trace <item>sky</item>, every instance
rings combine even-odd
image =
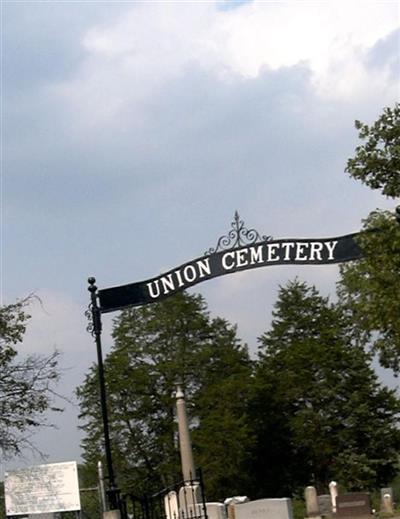
[[[58,428],[45,429],[32,438],[51,462],[81,460],[75,390],[96,358],[95,344],[86,330],[85,311],[88,305],[87,278],[94,275],[100,289],[155,276],[201,255],[229,230],[236,209],[247,227],[275,238],[329,237],[357,231],[369,212],[377,208],[395,209],[396,204],[350,178],[343,170],[359,142],[354,120],[371,123],[399,98],[400,18],[398,1],[177,1],[173,2],[3,1],[1,5],[2,40],[1,153],[2,211],[1,298],[4,305],[33,293],[41,299],[29,308],[32,317],[20,352],[50,354],[56,347],[61,353],[62,380],[57,390],[70,399],[63,414],[49,417]],[[255,354],[258,338],[268,327],[279,286],[296,277],[316,285],[324,295],[335,297],[338,266],[280,267],[236,273],[198,285],[192,290],[205,295],[211,313],[237,324],[238,334]],[[103,354],[110,350],[113,314],[104,316]],[[1,465],[1,469],[42,462],[28,454]],[[390,373],[379,371],[383,381],[393,384]]]

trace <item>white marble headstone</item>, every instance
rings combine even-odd
[[[227,517],[226,512],[226,508],[224,504],[217,502],[208,502],[206,503],[206,507],[207,515],[208,519],[226,519]]]
[[[192,485],[183,485],[179,490],[178,498],[179,504],[181,509],[183,509],[190,506],[194,506],[201,502],[201,496],[200,487],[197,483]]]
[[[236,519],[293,519],[292,500],[288,498],[278,498],[276,499],[264,499],[252,501],[243,504],[235,505],[235,515]]]
[[[178,519],[179,517],[179,510],[178,497],[176,492],[174,491],[170,491],[164,498],[164,504],[165,514],[167,519]]]

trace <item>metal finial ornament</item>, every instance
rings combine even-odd
[[[88,291],[91,292],[96,292],[97,290],[97,286],[95,285],[96,281],[97,280],[93,277],[89,277],[88,280],[89,288],[88,286]]]
[[[89,333],[94,337],[94,330],[92,314],[92,303],[90,303],[84,313],[85,316],[88,321],[88,323],[86,327],[86,331]]]
[[[210,255],[225,250],[227,250],[253,244],[262,241],[268,241],[272,239],[272,236],[261,235],[254,229],[248,229],[244,226],[244,222],[239,217],[238,211],[235,210],[234,219],[231,223],[232,228],[227,234],[220,237],[215,248],[211,248],[205,252],[205,255]]]
[[[95,284],[97,280],[93,277],[88,277],[88,290],[91,295],[91,301],[88,306],[87,310],[85,311],[85,315],[88,320],[88,324],[86,329],[94,338],[97,332],[101,331],[101,322],[99,318],[99,310],[97,304],[97,287]]]

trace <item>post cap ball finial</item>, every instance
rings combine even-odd
[[[97,286],[95,285],[96,279],[93,277],[89,277],[88,280],[89,285],[88,290],[91,292],[96,292],[97,290]]]

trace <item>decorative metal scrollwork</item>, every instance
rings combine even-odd
[[[95,334],[93,320],[93,306],[91,302],[88,306],[87,310],[85,312],[85,317],[87,318],[88,322],[86,329],[86,331],[90,333],[94,338],[95,336]]]
[[[89,277],[88,280],[89,285],[88,290],[91,295],[91,300],[87,310],[86,309],[85,315],[88,319],[88,323],[87,330],[95,338],[100,336],[102,328],[100,311],[97,300],[97,287],[95,284],[96,281],[94,277]]]
[[[268,241],[272,239],[272,236],[261,235],[254,229],[247,229],[244,225],[243,219],[241,220],[237,211],[235,211],[234,220],[231,224],[232,229],[227,234],[220,237],[215,248],[211,248],[204,253],[206,255],[210,255],[225,250],[241,247],[247,245],[251,245],[260,241]]]

